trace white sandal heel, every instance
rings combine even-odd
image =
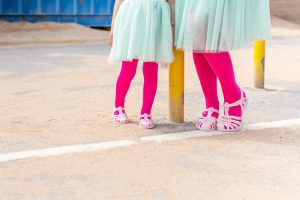
[[[198,129],[204,131],[213,131],[217,129],[217,118],[211,115],[214,113],[219,113],[219,111],[211,107],[211,108],[206,109],[204,112],[207,112],[207,116],[203,117],[205,116],[200,117],[195,124]]]
[[[126,115],[125,111],[123,107],[117,107],[119,108],[114,108],[113,110],[114,114],[114,118],[113,123],[116,125],[120,125],[127,124],[128,122],[127,113]],[[115,112],[117,112],[118,110],[118,114],[115,114]]]
[[[140,128],[149,129],[153,129],[155,126],[154,121],[152,119],[152,115],[150,114],[144,113],[146,114],[141,115],[140,117],[140,121],[139,126]]]
[[[241,90],[241,96],[240,100],[237,101],[231,104],[230,104],[226,102],[224,104],[224,116],[220,120],[217,125],[217,129],[220,131],[225,132],[235,132],[241,130],[242,126],[243,119],[243,115],[248,103],[248,101],[243,90]],[[241,110],[242,112],[241,117],[234,116],[230,116],[229,114],[229,110],[231,107],[235,107],[237,106],[241,106]]]

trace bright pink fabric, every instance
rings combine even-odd
[[[144,82],[143,93],[143,106],[142,104],[141,114],[151,114],[151,112],[156,93],[157,89],[158,79],[158,64],[154,62],[144,62],[143,65]],[[125,99],[129,89],[132,81],[136,73],[137,66],[138,62],[139,61],[135,59],[131,62],[127,61],[123,61],[121,71],[118,78],[116,86],[116,90],[115,107],[124,107],[125,105]]]
[[[240,99],[241,95],[240,92],[240,88],[237,83],[235,77],[234,70],[229,52],[222,52],[220,53],[193,53],[194,60],[199,79],[202,87],[206,102],[206,108],[213,107],[217,109],[219,108],[219,103],[217,93],[217,79],[219,79],[222,89],[224,97],[225,102],[232,103]],[[241,107],[234,107],[229,110],[229,114],[236,116],[241,116]]]

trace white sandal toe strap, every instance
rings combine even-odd
[[[118,114],[114,114],[114,123],[115,121],[115,123],[124,122],[122,121],[126,122],[127,120],[127,113],[126,115],[125,111],[123,107],[117,107],[119,108],[114,108],[113,111],[115,113],[117,110],[118,112]]]
[[[152,115],[150,114],[144,113],[146,114],[142,114],[140,117],[140,127],[148,129],[154,128],[155,125],[153,120],[152,119]]]
[[[233,116],[228,118],[227,117],[223,117],[220,121],[221,124],[225,126],[228,126],[232,124],[239,125],[241,125],[242,121],[242,118],[241,117],[237,117]]]
[[[204,118],[204,116],[202,116],[197,120],[196,125],[198,128],[198,129],[207,131],[211,130],[215,130],[217,125],[217,118],[211,115],[214,113],[219,113],[219,110],[215,109],[211,107],[211,108],[206,109],[204,112],[207,112],[207,114]]]
[[[205,124],[209,124],[214,123],[218,120],[216,118],[211,116],[212,117],[200,117],[198,120],[198,122]]]
[[[213,113],[217,113],[218,115],[219,111],[219,110],[216,109],[212,107],[207,109],[203,112],[207,112],[208,113],[207,117],[211,117]]]
[[[245,91],[241,90],[241,98],[237,101],[233,103],[230,104],[226,102],[224,104],[224,115],[220,121],[219,122],[219,126],[221,130],[238,130],[241,128],[243,119],[243,113],[247,105],[247,99],[244,94],[244,92]],[[237,106],[241,106],[242,114],[240,117],[236,116],[230,116],[229,114],[229,110],[231,107],[235,107]]]

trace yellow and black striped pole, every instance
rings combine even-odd
[[[183,123],[184,121],[184,52],[178,50],[174,48],[174,58],[175,56],[174,62],[170,65],[169,74],[169,103],[170,117],[170,121],[176,123]]]
[[[263,89],[265,86],[265,48],[266,44],[265,41],[255,41],[254,44],[254,87]]]

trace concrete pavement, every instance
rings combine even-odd
[[[299,171],[300,156],[299,141],[299,125],[289,127],[255,131],[158,143],[140,141],[141,137],[197,130],[192,122],[197,119],[204,107],[204,100],[195,72],[190,54],[186,53],[186,91],[185,95],[186,113],[184,124],[171,124],[168,119],[168,68],[161,67],[159,73],[159,87],[153,111],[154,118],[158,125],[155,130],[141,130],[137,125],[142,96],[143,77],[140,68],[129,92],[127,102],[127,109],[131,123],[123,127],[112,127],[112,110],[115,82],[119,69],[119,65],[111,66],[106,63],[109,47],[100,44],[62,45],[52,46],[47,45],[0,48],[0,155],[16,152],[111,141],[126,140],[136,141],[132,146],[40,158],[28,158],[23,160],[0,162],[0,199],[224,199],[299,199],[300,178]],[[246,91],[250,100],[250,104],[245,117],[245,124],[300,118],[300,79],[299,56],[300,30],[294,29],[273,28],[274,38],[268,44],[266,63],[266,90],[252,89],[252,47],[232,53],[237,79]]]

